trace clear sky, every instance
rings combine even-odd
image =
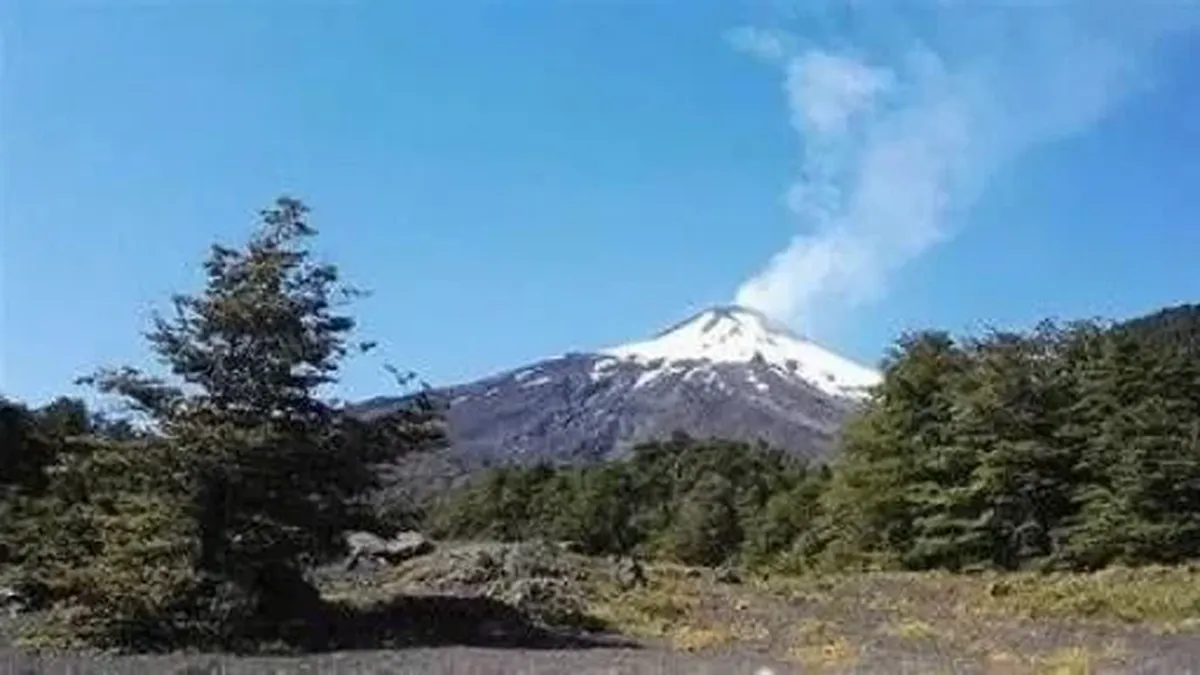
[[[834,350],[872,364],[900,331],[911,328],[1027,327],[1041,317],[1124,317],[1200,298],[1200,225],[1195,204],[1200,178],[1200,40],[1180,17],[1142,22],[1143,15],[1041,17],[1033,2],[983,12],[962,1],[952,16],[929,11],[913,18],[829,9],[797,16],[777,2],[566,0],[430,2],[178,2],[14,0],[0,7],[0,265],[0,393],[36,401],[75,390],[70,381],[99,365],[149,363],[140,333],[173,292],[198,288],[198,264],[214,238],[233,243],[249,231],[255,212],[285,192],[311,205],[322,252],[374,295],[357,306],[364,336],[381,342],[380,356],[353,364],[346,373],[346,396],[387,393],[383,357],[437,384],[461,381],[548,356],[641,338],[707,305],[739,298],[770,309]],[[832,201],[816,210],[806,188],[815,185]]]

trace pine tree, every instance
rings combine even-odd
[[[1052,324],[1044,324],[1032,335],[996,332],[966,345],[969,366],[957,380],[949,429],[951,441],[937,451],[938,466],[930,466],[930,480],[920,492],[924,517],[918,521],[914,565],[951,567],[986,566],[1014,569],[1051,553],[1051,533],[1070,510],[1072,455],[1058,444],[1055,434],[1064,404],[1061,379],[1057,375],[1057,331]]]
[[[1086,565],[1093,566],[1113,560],[1126,563],[1175,562],[1200,554],[1200,448],[1200,365],[1185,353],[1158,343],[1144,341],[1118,333],[1109,336],[1090,403],[1106,403],[1113,408],[1098,424],[1100,432],[1091,436],[1087,450],[1098,484],[1084,497],[1084,518],[1073,531],[1072,552]]]
[[[370,520],[365,498],[374,485],[374,465],[399,450],[421,446],[441,435],[431,410],[419,404],[370,423],[356,419],[326,393],[353,347],[350,338],[356,322],[338,310],[358,294],[340,284],[337,267],[315,262],[305,242],[316,233],[308,224],[306,206],[286,197],[262,214],[261,225],[242,250],[215,245],[204,267],[207,278],[202,293],[175,297],[173,316],[157,318],[147,339],[172,378],[159,380],[132,369],[107,370],[90,379],[101,391],[119,394],[143,415],[157,436],[161,465],[170,468],[172,494],[182,500],[193,527],[175,528],[195,538],[194,572],[197,578],[191,605],[202,627],[221,631],[207,636],[209,640],[256,639],[287,632],[285,623],[314,608],[317,597],[302,577],[305,568],[343,554],[342,530]]]
[[[1061,542],[1056,558],[1060,564],[1093,568],[1115,561],[1131,561],[1128,547],[1135,507],[1129,500],[1132,494],[1125,487],[1136,478],[1129,473],[1138,469],[1128,456],[1134,430],[1127,415],[1131,407],[1149,395],[1146,354],[1137,340],[1125,334],[1080,331],[1073,359],[1075,399],[1070,411],[1069,421],[1060,432],[1064,441],[1072,445],[1078,458],[1076,469],[1077,481],[1073,494],[1078,512],[1059,529],[1058,537]]]
[[[1073,375],[1074,402],[1059,435],[1076,450],[1076,478],[1072,495],[1078,511],[1059,528],[1056,562],[1066,566],[1092,568],[1112,563],[1174,562],[1199,554],[1197,514],[1200,502],[1200,363],[1186,351],[1137,332],[1119,328],[1078,330],[1069,358]]]
[[[946,333],[926,332],[902,337],[884,364],[884,379],[865,410],[848,421],[841,434],[842,454],[833,481],[823,499],[821,535],[826,563],[838,567],[857,562],[872,565],[898,565],[912,554],[920,518],[928,517],[923,501],[937,486],[930,471],[945,461],[937,453],[950,444],[949,426],[953,401],[952,388],[965,363],[961,348]]]

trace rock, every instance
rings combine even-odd
[[[430,594],[463,597],[486,598],[514,608],[537,624],[567,626],[584,613],[586,593],[586,571],[580,568],[581,562],[564,554],[551,542],[530,541],[518,543],[479,542],[455,546],[447,545],[431,554],[412,561],[392,583],[392,588],[403,588],[404,592],[416,595]]]
[[[572,554],[583,554],[583,547],[580,543],[573,541],[558,541],[556,546],[560,552]]]
[[[444,593],[462,595],[479,595],[480,590],[501,576],[503,561],[488,546],[472,545],[467,547],[445,550],[441,553],[423,557],[406,571],[405,578],[414,588],[424,592]]]
[[[717,583],[730,584],[740,584],[742,580],[741,574],[735,568],[728,566],[722,566],[715,571],[714,575],[714,579]]]
[[[614,577],[618,584],[623,590],[627,590],[646,585],[647,581],[643,567],[635,558],[623,558],[615,562]]]
[[[358,531],[349,533],[345,537],[347,545],[350,551],[345,566],[346,570],[353,570],[363,563],[378,562],[386,551],[386,541],[381,537],[369,532]]]
[[[359,531],[348,533],[345,537],[347,544],[352,552],[371,553],[377,553],[386,550],[386,540],[378,535],[369,532]]]
[[[345,539],[351,552],[345,568],[352,569],[362,562],[370,560],[386,562],[393,565],[430,552],[434,549],[433,543],[420,533],[413,531],[402,532],[389,540],[369,532],[358,531],[347,534]]]
[[[10,587],[0,587],[0,610],[12,617],[14,617],[26,609],[27,603],[27,599],[18,591]]]
[[[399,562],[431,552],[434,548],[432,542],[419,532],[413,531],[405,531],[397,534],[385,545],[389,559],[394,563]]]

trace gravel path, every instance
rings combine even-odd
[[[0,660],[0,675],[255,675],[371,673],[397,674],[528,675],[755,675],[818,672],[795,664],[781,663],[756,654],[694,655],[655,649],[629,649],[531,650],[448,647],[382,651],[347,652],[295,658],[244,658],[188,655],[94,659],[64,657],[41,660],[12,656]],[[1153,652],[1128,657],[1122,665],[1094,670],[1050,669],[952,661],[927,654],[876,654],[864,662],[819,672],[912,674],[947,673],[1088,673],[1175,674],[1200,673],[1200,640],[1193,638],[1164,642]]]
[[[234,675],[300,673],[341,673],[452,674],[475,675],[509,674],[568,675],[666,673],[695,675],[743,673],[753,675],[767,663],[749,656],[694,657],[662,651],[611,649],[542,651],[448,647],[389,651],[348,652],[300,658],[231,658],[192,656],[126,658],[105,662],[95,660],[63,659],[38,663],[12,661],[0,669],[0,673],[34,673],[50,675],[96,675],[112,673],[124,675],[209,674]]]

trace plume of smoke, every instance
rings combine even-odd
[[[957,224],[993,174],[1033,147],[1088,130],[1124,99],[1145,86],[1153,48],[1169,31],[1192,27],[1196,13],[1181,7],[1122,6],[1107,14],[1099,3],[956,10],[945,1],[921,17],[901,17],[893,10],[856,15],[855,29],[839,26],[827,40],[744,27],[729,34],[731,44],[780,68],[792,127],[801,139],[800,173],[786,193],[786,203],[802,230],[757,273],[738,289],[735,301],[810,332],[843,311],[880,297],[891,274],[954,233]],[[922,38],[921,26],[937,30]]]

